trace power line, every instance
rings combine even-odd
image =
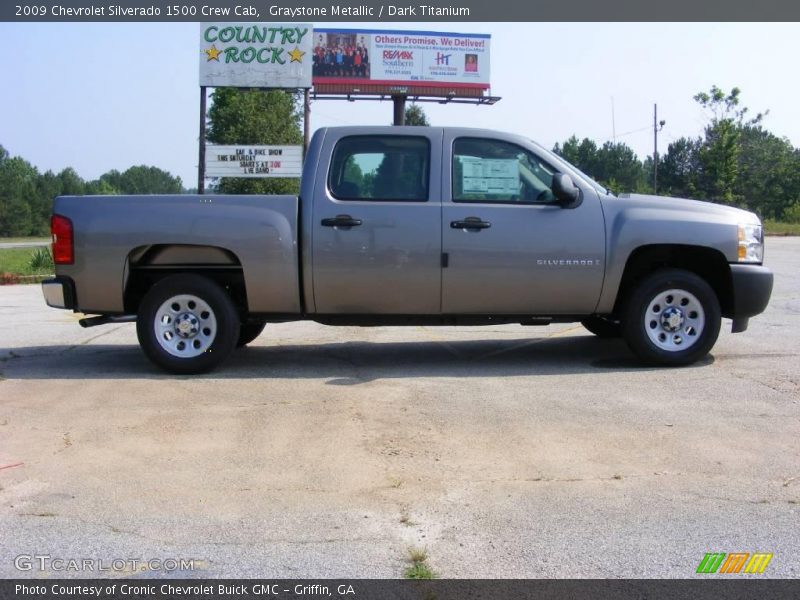
[[[648,130],[653,126],[649,125],[644,127],[634,130],[622,133],[616,135],[616,137],[621,137]]]

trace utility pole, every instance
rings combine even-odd
[[[653,130],[654,134],[654,143],[653,166],[653,189],[654,195],[657,194],[657,182],[658,160],[658,132],[662,130],[665,124],[665,120],[658,121],[657,116],[657,104],[654,104]]]

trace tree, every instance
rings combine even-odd
[[[206,137],[209,142],[217,144],[248,144],[299,145],[304,142],[300,124],[302,116],[299,107],[299,96],[278,90],[269,91],[259,90],[240,90],[232,88],[216,88],[213,94],[213,103],[209,111],[209,123]],[[297,194],[299,190],[299,179],[273,178],[222,178],[217,189],[222,193],[261,194]]]
[[[667,151],[659,163],[658,173],[659,187],[662,194],[688,198],[696,197],[698,189],[698,174],[700,170],[699,159],[699,150],[702,144],[702,139],[698,138],[694,139],[683,137],[669,144]]]
[[[725,120],[730,120],[741,126],[748,125],[755,125],[761,122],[765,116],[769,114],[768,110],[762,113],[757,113],[752,119],[746,119],[749,108],[739,106],[741,90],[737,87],[732,88],[731,92],[727,94],[714,84],[708,92],[700,92],[692,98],[710,113],[711,124]]]
[[[21,236],[36,235],[41,233],[38,223],[34,222],[30,204],[30,200],[36,196],[36,180],[38,176],[37,170],[25,160],[19,157],[10,158],[6,156],[0,163],[0,236]]]
[[[122,192],[115,188],[105,179],[97,179],[97,180],[86,182],[85,189],[85,195],[118,195]]]
[[[169,173],[156,167],[141,165],[132,167],[121,173],[115,170],[110,171],[101,176],[100,180],[107,188],[116,191],[110,193],[133,194],[177,194],[183,192],[183,186],[180,177],[173,176]]]
[[[405,125],[414,126],[430,126],[430,123],[422,107],[416,104],[413,104],[405,108]]]
[[[708,93],[700,92],[693,97],[710,115],[710,122],[705,129],[705,138],[699,149],[699,161],[701,185],[708,199],[729,204],[737,204],[741,202],[741,196],[736,193],[741,148],[740,133],[742,127],[756,125],[761,122],[765,113],[760,113],[751,119],[745,119],[749,109],[745,107],[740,107],[740,89],[735,87],[727,94],[714,84]]]
[[[176,194],[184,191],[181,179],[157,167],[141,165],[132,167],[121,173],[116,170],[112,170],[102,175],[98,181],[88,184],[92,191],[86,193],[117,194]]]
[[[593,140],[585,138],[580,142],[574,134],[560,146],[557,142],[553,148],[553,152],[557,154],[589,175],[594,177],[598,167],[597,146]]]
[[[739,158],[739,173],[736,186],[737,194],[748,208],[755,211],[765,218],[783,219],[789,207],[800,199],[800,159],[797,152],[787,139],[778,137],[765,130],[759,125],[745,125],[739,129],[741,151]]]
[[[183,189],[181,180],[158,168],[143,166],[132,167],[122,173],[114,170],[102,175],[97,181],[85,182],[72,167],[67,167],[57,174],[49,170],[42,174],[32,165],[20,157],[9,157],[8,152],[0,145],[0,236],[47,235],[53,199],[60,195],[92,195],[172,193],[181,193]]]
[[[67,167],[60,172],[57,177],[60,184],[59,195],[80,195],[84,194],[85,188],[85,183],[73,168]]]
[[[606,141],[597,153],[596,177],[614,193],[627,192],[635,192],[641,190],[645,184],[645,178],[642,164],[632,149],[623,143]]]
[[[623,192],[634,192],[642,190],[646,182],[644,167],[632,149],[623,143],[606,142],[599,149],[595,142],[587,138],[580,141],[573,135],[561,145],[555,144],[553,151],[616,193]]]
[[[30,200],[30,207],[33,224],[33,229],[37,230],[36,233],[46,235],[49,231],[49,221],[52,210],[52,206],[54,198],[61,194],[61,181],[57,175],[49,170],[43,174],[38,174],[35,180],[35,194]]]

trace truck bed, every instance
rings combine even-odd
[[[73,279],[77,293],[77,309],[87,313],[125,313],[123,293],[128,279],[134,270],[182,268],[197,261],[223,269],[241,269],[251,312],[297,314],[301,313],[298,260],[298,197],[283,195],[153,195],[149,196],[105,196],[57,197],[53,211],[72,220],[75,233],[75,264],[59,266],[59,273]]]

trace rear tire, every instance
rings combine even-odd
[[[224,361],[234,349],[240,333],[240,321],[234,305],[228,294],[215,282],[205,277],[191,274],[168,276],[156,283],[143,298],[139,309],[137,321],[137,334],[140,345],[146,356],[160,368],[175,374],[195,374],[210,371]]]
[[[620,338],[622,335],[621,323],[619,321],[597,315],[592,315],[582,320],[581,323],[588,331],[600,338],[609,339]]]
[[[254,341],[263,331],[266,325],[266,321],[247,321],[241,324],[239,337],[236,345],[237,347],[242,347]]]
[[[707,282],[692,272],[676,269],[664,269],[656,272],[643,279],[630,296],[623,312],[622,329],[624,338],[633,353],[645,363],[663,366],[678,366],[691,364],[708,354],[718,338],[721,322],[721,312],[718,298]]]

